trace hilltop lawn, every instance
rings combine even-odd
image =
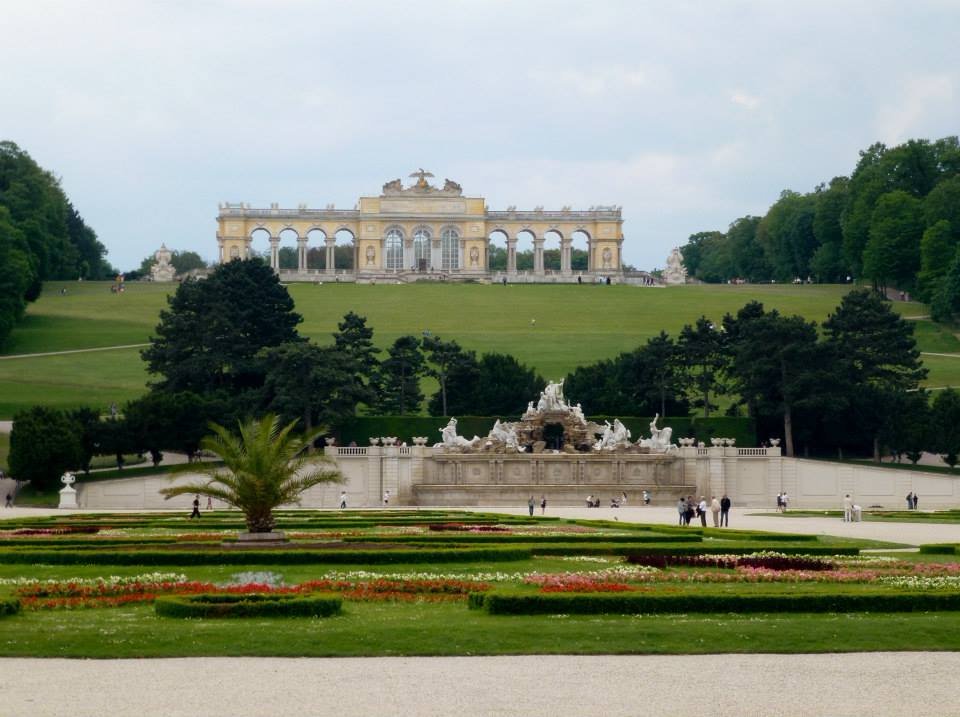
[[[754,298],[787,314],[799,314],[821,323],[850,288],[838,285],[794,286],[790,285],[690,286],[661,289],[624,286],[423,284],[364,286],[326,283],[321,285],[297,283],[288,287],[304,319],[299,331],[318,342],[327,343],[342,315],[351,310],[367,317],[379,346],[386,347],[403,334],[443,336],[478,352],[509,352],[550,379],[559,379],[575,367],[630,350],[663,330],[673,334],[703,314],[717,321]],[[132,282],[123,294],[111,294],[108,283],[49,283],[39,301],[29,307],[27,318],[14,332],[4,354],[11,355],[141,344],[148,340],[173,285]],[[148,378],[136,348],[100,352],[0,360],[0,418],[8,418],[22,407],[42,403],[61,407],[89,404],[105,407],[140,395]],[[960,342],[952,333],[925,320],[916,320],[917,336],[923,351],[960,354]],[[960,357],[924,357],[931,371],[929,386],[960,385]],[[894,309],[915,318],[928,313],[922,304],[894,302]]]

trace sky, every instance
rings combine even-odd
[[[58,177],[73,203],[109,250],[108,260],[122,270],[135,268],[162,243],[214,259],[218,201],[353,208],[360,196],[377,195],[383,183],[422,167],[461,184],[466,195],[485,197],[491,209],[607,205],[624,207],[624,260],[642,270],[662,267],[670,250],[698,231],[726,228],[738,216],[763,214],[784,188],[804,192],[853,170],[859,152],[878,140],[891,146],[910,138],[937,138],[960,133],[960,1],[746,0],[643,2],[500,0],[430,2],[263,0],[139,2],[135,0],[2,0],[0,7],[0,140],[12,140]]]

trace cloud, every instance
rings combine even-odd
[[[733,92],[730,98],[731,102],[744,108],[751,111],[756,109],[760,106],[761,102],[760,98],[749,94],[740,90],[738,90]]]
[[[893,102],[881,106],[877,113],[876,126],[881,137],[888,143],[897,143],[914,136],[922,135],[927,121],[932,116],[951,116],[955,118],[960,114],[956,99],[956,90],[957,80],[953,75],[945,73],[936,73],[910,76],[901,81],[899,89]]]

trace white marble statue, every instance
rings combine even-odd
[[[457,434],[457,418],[451,418],[446,426],[440,430],[442,438],[441,442],[434,445],[435,448],[472,448],[481,440],[476,436],[469,440]]]
[[[687,271],[683,264],[683,259],[679,248],[674,248],[667,260],[665,269],[663,273],[664,282],[669,285],[678,284],[685,284],[687,279]]]
[[[618,419],[615,419],[613,426],[607,421],[603,432],[600,439],[594,445],[594,450],[609,450],[624,447],[630,443],[631,433]]]
[[[155,282],[169,282],[174,280],[176,274],[176,270],[171,263],[172,253],[162,244],[160,249],[155,252],[154,257],[155,262],[150,268],[151,280]]]
[[[657,428],[657,423],[659,419],[659,414],[656,414],[650,425],[651,437],[648,439],[643,439],[638,443],[642,447],[649,448],[652,453],[668,453],[677,450],[677,446],[671,443],[672,435],[672,427]]]
[[[569,406],[565,402],[563,394],[563,379],[559,382],[549,382],[541,394],[537,407],[538,411],[564,411],[569,410]]]
[[[519,449],[518,440],[514,424],[506,423],[501,423],[498,418],[491,430],[488,438],[494,440],[501,442],[507,447]]]
[[[574,418],[581,424],[586,422],[586,420],[580,403],[579,403],[572,407],[571,407],[570,411]]]

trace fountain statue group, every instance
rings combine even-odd
[[[486,438],[475,436],[470,440],[457,434],[457,420],[453,417],[441,430],[441,441],[433,447],[450,452],[470,452],[484,450],[502,452],[541,452],[547,444],[544,440],[545,426],[562,425],[564,437],[563,450],[567,452],[611,452],[672,453],[678,448],[671,443],[672,429],[668,427],[658,428],[659,413],[650,423],[651,437],[632,442],[631,433],[619,419],[599,425],[586,420],[580,404],[568,405],[563,394],[563,381],[547,383],[536,404],[530,401],[520,421],[512,423],[497,420]]]

